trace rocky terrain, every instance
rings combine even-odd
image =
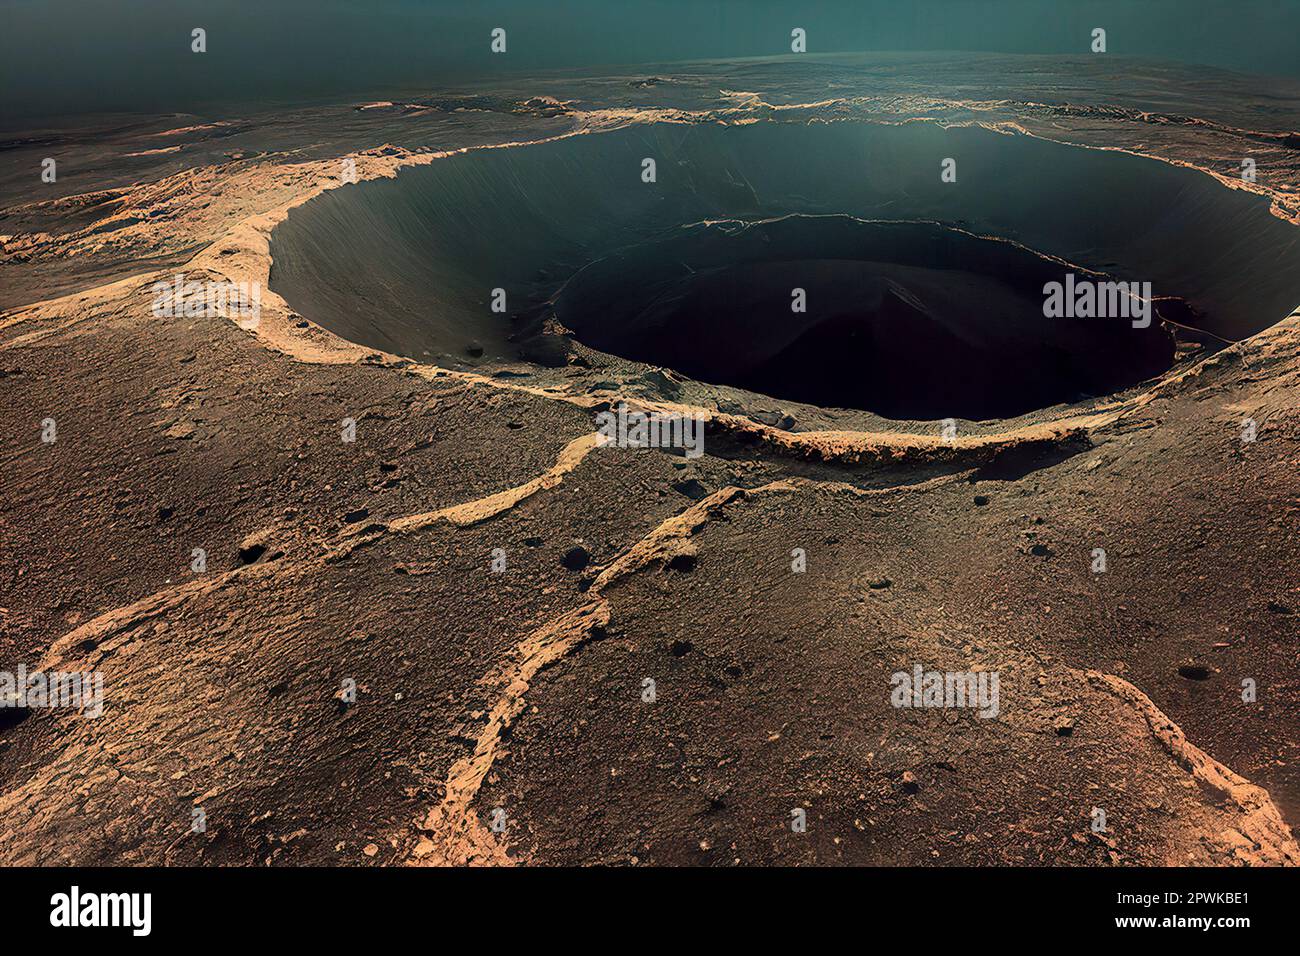
[[[453,153],[648,122],[832,121],[868,111],[1017,127],[1015,133],[1126,149],[1204,169],[1231,187],[1242,142],[1256,150],[1277,218],[1294,221],[1300,174],[1281,122],[1231,113],[1234,77],[1201,78],[1202,115],[1177,100],[1178,78],[1149,77],[1145,104],[1080,67],[1079,94],[1063,106],[970,89],[943,70],[907,100],[826,87],[836,62],[796,82],[780,62],[703,65],[668,79],[553,80],[538,90],[485,91],[237,120],[177,117],[30,134],[3,153],[0,327],[0,667],[103,673],[104,714],[20,708],[0,709],[0,863],[97,864],[1296,864],[1300,800],[1300,311],[1240,343],[1187,355],[1167,374],[1113,396],[997,422],[966,422],[946,441],[937,425],[783,403],[573,346],[562,365],[427,363],[338,339],[269,290],[271,232],[292,208],[339,187],[339,158],[353,157],[359,180],[393,176]],[[601,446],[594,415],[616,403],[708,417],[703,457]],[[890,674],[913,667],[999,673],[1000,715],[890,706]],[[262,315],[155,317],[152,285],[175,275],[262,284]],[[40,184],[41,156],[62,156],[57,184]]]

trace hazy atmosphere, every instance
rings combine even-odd
[[[798,4],[780,0],[666,0],[632,4],[607,0],[485,0],[468,5],[436,0],[376,0],[360,4],[333,0],[277,0],[271,3],[158,0],[106,3],[89,0],[6,0],[0,7],[0,106],[6,119],[98,111],[191,110],[207,104],[309,97],[499,73],[555,68],[591,70],[603,65],[786,54],[791,27],[806,29],[809,54],[865,50],[955,50],[1024,53],[1085,53],[1090,29],[1100,26],[1108,30],[1111,56],[1159,57],[1257,73],[1300,75],[1300,3],[1295,0],[1071,0],[829,0]],[[489,58],[485,38],[495,25],[510,29],[511,56]],[[181,41],[197,25],[208,31],[208,54],[197,59]]]

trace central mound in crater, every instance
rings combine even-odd
[[[1118,390],[1159,374],[1173,363],[1174,339],[1153,308],[1150,327],[1136,329],[1127,318],[1047,318],[1043,287],[1073,271],[1081,278],[1149,283],[1160,313],[1215,336],[1236,340],[1277,322],[1296,305],[1300,255],[1296,228],[1270,214],[1266,199],[1223,186],[1204,173],[1122,153],[1078,148],[980,129],[850,122],[804,125],[765,122],[741,127],[653,125],[523,146],[478,149],[324,195],[292,213],[273,233],[271,286],[301,313],[350,340],[400,354],[469,363],[506,360],[562,361],[567,345],[551,320],[593,349],[679,370],[693,378],[821,405],[860,408],[901,419],[1002,417]],[[956,182],[940,177],[945,159],[955,160]],[[505,313],[492,311],[495,289],[505,292]],[[645,182],[646,159],[654,160],[654,181]],[[791,308],[800,289],[805,310]]]

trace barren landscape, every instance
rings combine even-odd
[[[874,54],[677,63],[656,72],[562,75],[239,116],[104,116],[11,135],[0,154],[0,471],[0,667],[103,674],[103,714],[17,707],[0,712],[0,864],[1297,865],[1300,804],[1300,85],[1259,96],[1239,74],[1129,61],[1122,84],[1097,58]],[[1089,338],[970,324],[1069,266],[1158,279],[1155,322]],[[811,296],[871,298],[886,356],[867,373],[836,321],[795,329],[763,326],[764,304],[803,283]],[[891,675],[913,669],[999,674],[998,716],[891,705]],[[616,407],[705,418],[703,454],[605,446],[595,417]],[[156,286],[176,277],[260,287],[260,316],[155,314]],[[844,265],[803,267],[781,247],[874,250],[869,275]],[[1034,372],[1047,355],[1093,348],[1070,381]],[[943,254],[986,265],[960,287],[932,278]],[[917,156],[934,190],[870,171]],[[664,295],[694,316],[664,346]],[[724,279],[677,294],[699,255]],[[721,295],[738,304],[710,334],[698,320]],[[865,186],[835,194],[862,149]],[[884,334],[893,322],[928,329],[924,342]],[[944,157],[957,156],[957,183],[939,188]],[[57,183],[40,182],[44,156],[60,157]],[[508,287],[505,315],[488,310],[493,286]],[[642,182],[641,156],[659,157],[657,182]]]

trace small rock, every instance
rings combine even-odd
[[[659,368],[652,368],[643,373],[641,377],[642,381],[657,391],[662,395],[669,398],[676,398],[680,396],[681,390],[681,382],[671,373],[667,370]]]
[[[189,422],[178,422],[167,429],[164,433],[167,437],[180,440],[188,440],[195,434],[195,427],[193,423]]]
[[[697,480],[693,478],[677,482],[672,485],[673,489],[691,499],[698,501],[708,496],[708,490]]]
[[[580,571],[586,568],[590,562],[590,554],[583,546],[575,546],[565,553],[561,560],[562,566],[571,571]]]

